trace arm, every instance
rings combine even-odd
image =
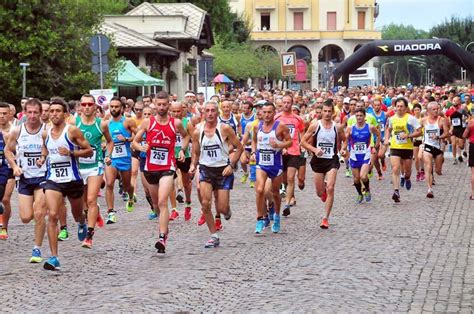
[[[143,136],[144,132],[145,133],[149,126],[149,119],[144,119],[140,126],[139,127],[135,135],[131,145],[134,150],[142,152],[147,152],[149,147],[148,148],[148,144],[143,145],[141,144]]]
[[[392,128],[390,123],[390,119],[388,119],[387,122],[387,126],[385,130],[385,134],[384,145],[387,146],[389,145],[390,141],[390,137],[392,132]]]
[[[235,147],[235,152],[229,162],[229,164],[223,171],[222,175],[224,176],[228,176],[232,174],[237,165],[237,163],[244,149],[237,136],[229,125],[222,125],[221,129],[223,134],[225,135],[228,141],[228,143]]]
[[[347,147],[347,138],[344,131],[344,127],[341,125],[337,125],[336,127],[338,135],[338,147]],[[347,153],[347,151],[343,149],[340,150],[342,156],[345,157]]]
[[[381,139],[380,138],[381,135],[378,127],[372,126],[370,127],[372,134],[374,134],[376,136],[376,140],[375,147],[379,147]]]
[[[5,146],[4,151],[5,156],[9,164],[12,169],[15,176],[19,176],[23,173],[21,169],[16,162],[15,155],[17,143],[17,139],[19,134],[20,127],[15,127],[14,129],[10,131],[10,134]]]
[[[257,142],[257,136],[253,136],[251,140],[251,147],[250,160],[253,162],[257,161],[256,160]],[[253,134],[257,134],[254,132],[258,132],[258,125],[254,125],[253,130]],[[246,131],[244,135],[244,137],[249,137],[250,135],[250,130],[248,133],[246,129]]]
[[[179,153],[179,161],[183,162],[185,160],[185,156],[184,151],[186,151],[188,147],[190,139],[190,135],[188,133],[186,129],[184,129],[182,122],[180,119],[175,119],[175,127],[180,133],[182,137],[182,141],[183,141],[182,147]]]
[[[105,164],[110,165],[111,161],[110,157],[112,153],[114,145],[113,146],[113,141],[108,127],[108,123],[105,121],[101,121],[101,126],[102,132],[106,141],[106,152],[104,160]]]
[[[465,129],[463,133],[463,138],[465,139],[469,137],[470,135],[470,125],[474,123],[474,120],[470,120],[472,121],[469,121],[468,125]],[[444,131],[445,132],[446,132],[445,128]],[[443,134],[444,136],[444,133]]]
[[[317,155],[323,152],[318,148],[317,148],[312,145],[313,141],[313,134],[317,131],[318,127],[318,125],[317,120],[313,120],[313,121],[308,128],[306,132],[303,136],[301,140],[301,146],[307,150],[309,152],[311,152],[316,155]]]
[[[195,129],[192,135],[192,143],[193,141],[192,150],[192,157],[191,164],[189,172],[192,175],[194,175],[199,159],[200,155],[200,148],[199,133],[200,133],[198,128],[195,128]]]
[[[75,142],[81,149],[70,151],[64,147],[59,147],[59,153],[64,156],[65,155],[69,155],[73,157],[91,157],[93,154],[93,150],[88,141],[84,137],[80,129],[74,126],[71,126],[68,131],[68,135],[74,143]]]
[[[448,132],[449,127],[446,118],[441,118],[442,128],[443,126],[443,132],[440,136],[440,139],[445,139],[449,137],[449,130]],[[468,129],[467,127],[466,129]]]
[[[276,131],[277,138],[282,138],[284,139],[280,142],[282,143],[272,142],[270,143],[273,148],[277,148],[282,149],[291,147],[292,143],[291,135],[290,135],[288,127],[287,126],[283,124],[279,124]]]
[[[350,139],[352,128],[351,126],[347,126],[344,131],[345,131],[345,137],[347,140],[347,141],[343,141],[345,142],[341,144],[341,151],[346,151],[348,150],[348,140]]]
[[[36,162],[38,167],[42,167],[42,166],[46,160],[47,157],[49,152],[48,152],[45,141],[46,141],[47,133],[46,129],[42,134],[43,143],[42,148],[41,158]]]

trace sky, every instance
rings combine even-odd
[[[375,26],[379,31],[384,26],[392,23],[408,25],[412,25],[417,29],[421,29],[427,31],[432,27],[449,18],[454,15],[461,18],[469,16],[474,17],[474,0],[387,0],[377,0],[380,8],[379,15],[376,20]]]

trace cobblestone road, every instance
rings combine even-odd
[[[195,193],[192,222],[185,222],[182,217],[171,223],[171,232],[166,255],[158,256],[153,246],[157,237],[157,223],[146,219],[148,208],[143,200],[134,213],[119,212],[119,223],[97,230],[93,250],[82,249],[74,234],[69,241],[60,243],[61,272],[43,271],[42,265],[28,264],[32,246],[33,225],[21,225],[16,209],[10,228],[10,240],[0,243],[0,302],[3,311],[62,311],[269,311],[322,312],[427,311],[472,312],[474,299],[474,202],[469,201],[469,167],[453,166],[448,159],[443,176],[437,177],[434,200],[427,200],[425,183],[415,183],[411,191],[402,191],[402,205],[393,205],[390,199],[391,188],[389,179],[372,182],[373,200],[371,204],[354,205],[355,192],[350,179],[344,178],[341,170],[338,177],[335,206],[329,230],[320,230],[319,223],[323,209],[321,201],[315,198],[311,172],[309,171],[305,190],[296,194],[298,203],[289,218],[282,220],[282,233],[274,235],[267,229],[261,237],[254,235],[255,197],[253,191],[236,180],[236,187],[231,196],[234,217],[224,224],[220,248],[204,250],[203,245],[208,238],[207,227],[197,227],[198,209]],[[46,240],[42,253],[48,257],[49,249]],[[70,230],[75,230],[69,216]],[[100,198],[100,204],[105,205],[105,198]]]

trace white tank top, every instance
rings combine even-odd
[[[335,122],[332,122],[331,128],[325,129],[320,121],[318,121],[318,128],[314,135],[314,147],[319,148],[323,151],[323,156],[317,156],[317,158],[328,159],[333,159],[336,155],[337,130],[336,129]]]
[[[48,158],[47,167],[48,171],[47,175],[47,179],[58,183],[63,183],[80,180],[81,178],[79,171],[78,162],[76,158],[69,156],[64,156],[60,155],[58,149],[61,147],[66,147],[70,151],[74,151],[76,148],[74,144],[69,140],[67,135],[70,125],[66,125],[61,134],[57,139],[54,139],[51,134],[51,129],[48,130],[48,135],[46,141],[46,146],[48,150]]]
[[[36,162],[41,158],[42,146],[43,142],[42,133],[46,129],[46,125],[42,124],[40,128],[37,132],[33,134],[28,132],[25,124],[21,124],[20,127],[19,135],[17,139],[17,161],[20,168],[22,169],[23,175],[26,178],[33,178],[44,177],[46,173],[46,167],[45,163],[41,168],[37,166]]]
[[[222,139],[221,132],[221,123],[218,122],[216,128],[214,135],[211,137],[206,136],[204,130],[204,122],[200,126],[200,155],[199,164],[209,167],[220,167],[225,166],[229,164],[229,151],[227,143]]]
[[[439,137],[441,133],[441,131],[438,123],[440,118],[439,116],[435,122],[435,123],[431,124],[427,118],[427,123],[425,127],[424,128],[424,143],[431,146],[435,147],[439,149],[441,148]]]

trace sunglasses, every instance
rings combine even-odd
[[[134,111],[138,111],[139,112],[143,111],[143,109],[135,108]]]
[[[81,106],[84,107],[90,107],[95,106],[95,103],[88,103],[85,102],[81,103]]]

